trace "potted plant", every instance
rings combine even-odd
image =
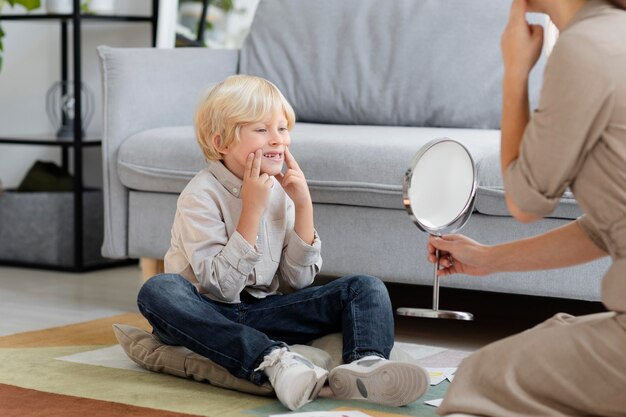
[[[203,0],[179,0],[179,24],[177,28],[176,47],[189,46],[209,46],[208,40],[203,34],[214,32],[225,32],[228,19],[232,13],[243,13],[245,9],[235,7],[235,0],[216,0],[209,2],[209,7],[204,19],[204,27],[199,29],[199,22],[202,18]],[[223,33],[217,34],[213,33],[214,37],[223,37],[227,35]],[[199,36],[198,32],[200,29],[202,33]]]
[[[36,9],[40,7],[40,0],[0,0],[0,16],[5,3],[6,1],[10,6],[14,6],[17,4],[21,5],[29,11]],[[0,72],[2,68],[3,56],[3,38],[5,34],[0,24]]]

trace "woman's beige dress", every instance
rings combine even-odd
[[[546,68],[539,108],[534,112],[524,134],[520,156],[508,169],[504,184],[512,199],[522,211],[544,216],[550,214],[566,187],[571,188],[584,213],[577,221],[593,241],[611,256],[612,264],[602,281],[602,300],[609,313],[578,317],[560,314],[534,328],[490,345],[472,355],[462,363],[439,411],[441,415],[460,413],[494,417],[571,416],[587,415],[626,416],[626,11],[615,8],[603,0],[590,0],[561,33]]]

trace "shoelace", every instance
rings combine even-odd
[[[265,356],[263,362],[254,370],[256,371],[263,370],[268,367],[274,366],[282,360],[286,353],[291,353],[285,348],[280,348],[273,350],[270,354]],[[283,362],[283,370],[288,368],[299,364],[303,364],[309,368],[313,369],[312,363],[307,359],[297,355],[287,356],[287,360]]]
[[[288,349],[284,347],[273,350],[270,354],[265,356],[264,359],[258,367],[253,371],[261,371],[268,367],[276,365],[281,359],[287,350]]]

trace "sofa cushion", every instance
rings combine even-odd
[[[118,174],[123,185],[131,189],[148,191],[180,193],[192,177],[200,170],[206,166],[202,153],[196,141],[193,126],[183,126],[152,129],[140,132],[125,140],[119,148],[118,159]]]
[[[508,18],[510,2],[498,0],[395,0],[388,2],[377,0],[341,0],[341,8],[335,0],[265,0],[259,3],[250,31],[241,50],[239,72],[261,76],[274,82],[290,101],[301,121],[320,123],[477,128],[498,128],[500,124],[502,62],[499,41]],[[531,74],[530,94],[533,107],[536,102],[544,65],[543,56]],[[545,22],[545,16],[532,15],[530,20]]]
[[[499,157],[499,130],[375,126],[357,126],[297,123],[291,135],[292,141],[291,149],[307,178],[314,202],[383,208],[402,209],[402,187],[403,177],[414,155],[422,145],[436,138],[447,137],[458,140],[468,148],[476,163],[478,188],[477,192],[476,211],[490,215],[509,215],[505,204]],[[196,172],[206,166],[195,139],[193,127],[186,126],[148,130],[130,137],[121,145],[118,157],[118,168],[121,181],[128,188],[145,191],[179,193]],[[573,219],[579,215],[580,211],[571,193],[567,193],[550,217]]]

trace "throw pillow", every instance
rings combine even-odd
[[[182,346],[173,346],[164,344],[149,332],[129,325],[114,324],[113,329],[117,339],[125,352],[131,359],[139,365],[149,370],[210,383],[215,386],[258,395],[270,396],[275,394],[269,382],[259,386],[247,380],[235,377],[223,367],[200,355]],[[303,345],[292,345],[289,349],[306,357],[318,366],[331,370],[337,364],[337,360],[332,358],[330,354],[316,347]],[[326,345],[339,343],[339,361],[341,357],[341,335],[330,335],[322,339],[327,340]],[[332,351],[338,351],[334,347]]]

